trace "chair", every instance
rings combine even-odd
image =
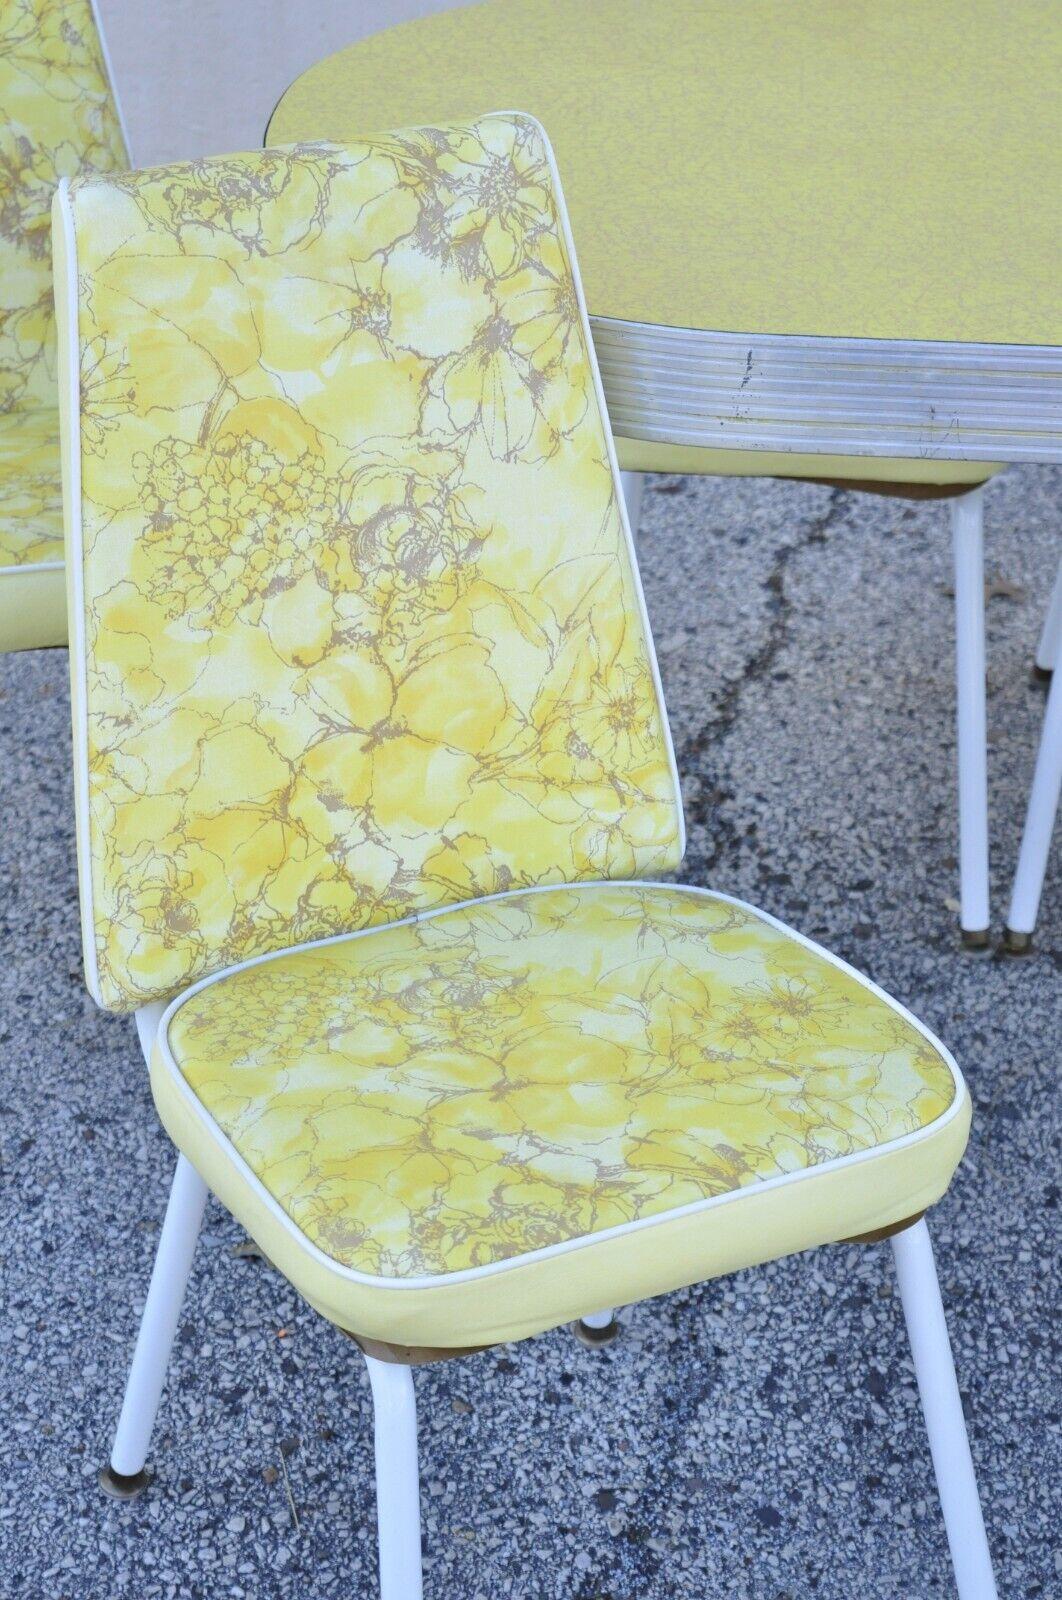
[[[388,1600],[422,1595],[413,1367],[576,1320],[600,1329],[614,1306],[834,1239],[891,1237],[961,1597],[996,1594],[924,1213],[944,1192],[966,1143],[971,1102],[952,1058],[911,1016],[858,974],[780,923],[725,895],[648,880],[679,865],[685,839],[672,747],[559,185],[542,128],[517,112],[335,145],[306,145],[64,185],[54,205],[80,878],[87,984],[101,1006],[136,1016],[159,1114],[180,1155],[104,1486],[117,1495],[138,1493],[208,1185],[302,1294],[362,1348],[374,1397],[381,1594]],[[108,364],[117,400],[77,386],[85,362]]]
[[[1056,575],[1049,611],[1037,650],[1035,674],[1048,681],[1050,686],[1004,936],[1003,949],[1011,954],[1025,954],[1031,950],[1062,784],[1062,594],[1062,562]]]
[[[54,328],[49,233],[51,200],[58,179],[82,172],[111,172],[127,166],[127,146],[98,24],[90,0],[7,0],[0,15],[0,651],[66,644],[66,630]]]

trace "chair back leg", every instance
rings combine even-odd
[[[955,588],[961,926],[963,942],[968,948],[987,948],[989,937],[989,849],[988,845],[986,667],[983,535],[983,491],[979,488],[951,501]]]
[[[600,1348],[614,1341],[620,1332],[620,1326],[613,1308],[594,1313],[586,1313],[572,1325],[572,1330],[579,1341],[588,1347],[594,1349]]]
[[[365,1356],[373,1396],[376,1485],[381,1600],[422,1600],[422,1571],[416,1403],[412,1373],[409,1367]]]
[[[127,1498],[143,1489],[148,1481],[145,1462],[200,1228],[207,1194],[206,1185],[183,1154],[177,1164],[109,1462],[100,1475],[100,1486],[116,1497]]]
[[[998,1600],[995,1582],[928,1229],[923,1219],[891,1238],[903,1306],[956,1581],[959,1600]]]

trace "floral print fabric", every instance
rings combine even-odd
[[[127,161],[117,112],[111,93],[89,0],[4,0],[0,8],[0,412],[56,407],[55,339],[50,246],[50,210],[58,179],[87,171],[108,172],[126,167]]]
[[[594,877],[638,877],[676,864],[681,826],[669,752],[546,144],[533,121],[503,114],[470,125],[387,135],[349,147],[301,146],[77,184],[72,193],[78,255],[91,922],[100,1000],[122,1010],[253,954],[510,887]]]
[[[519,894],[245,968],[199,990],[180,1004],[168,1026],[169,1045],[181,1074],[247,1164],[309,1239],[342,1265],[385,1278],[431,1275],[487,1265],[879,1146],[931,1123],[951,1105],[956,1090],[949,1064],[910,1020],[824,956],[741,905],[673,886],[601,885]]]
[[[0,569],[63,560],[62,505],[57,412],[44,411],[0,413]]]

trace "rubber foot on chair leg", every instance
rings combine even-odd
[[[109,1463],[100,1472],[98,1476],[99,1487],[110,1497],[119,1500],[130,1500],[135,1498],[147,1488],[152,1480],[152,1474],[146,1467],[134,1474],[124,1474],[117,1472]]]
[[[961,944],[965,951],[973,953],[983,953],[990,948],[990,932],[989,928],[981,929],[972,929],[961,928]]]
[[[1002,948],[1005,953],[1012,955],[1025,955],[1031,953],[1033,946],[1033,933],[1021,932],[1005,927],[1003,937]]]
[[[593,1327],[579,1320],[571,1325],[575,1337],[588,1348],[597,1349],[609,1344],[615,1340],[620,1331],[620,1322],[614,1316],[609,1323],[601,1328]]]

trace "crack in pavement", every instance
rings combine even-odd
[[[700,760],[719,747],[738,719],[745,690],[768,675],[787,642],[793,603],[786,589],[787,573],[794,558],[824,541],[846,498],[845,491],[832,487],[826,509],[810,523],[801,536],[780,550],[763,584],[769,594],[769,622],[764,640],[720,693],[713,714],[682,743],[679,762],[680,772],[697,781],[698,791],[685,800],[688,820],[705,828],[713,827],[720,837],[705,858],[704,866],[715,866],[724,852],[727,836],[734,843],[741,837],[736,826],[719,815],[722,804],[733,798],[733,793],[714,776],[710,764],[702,767]]]

